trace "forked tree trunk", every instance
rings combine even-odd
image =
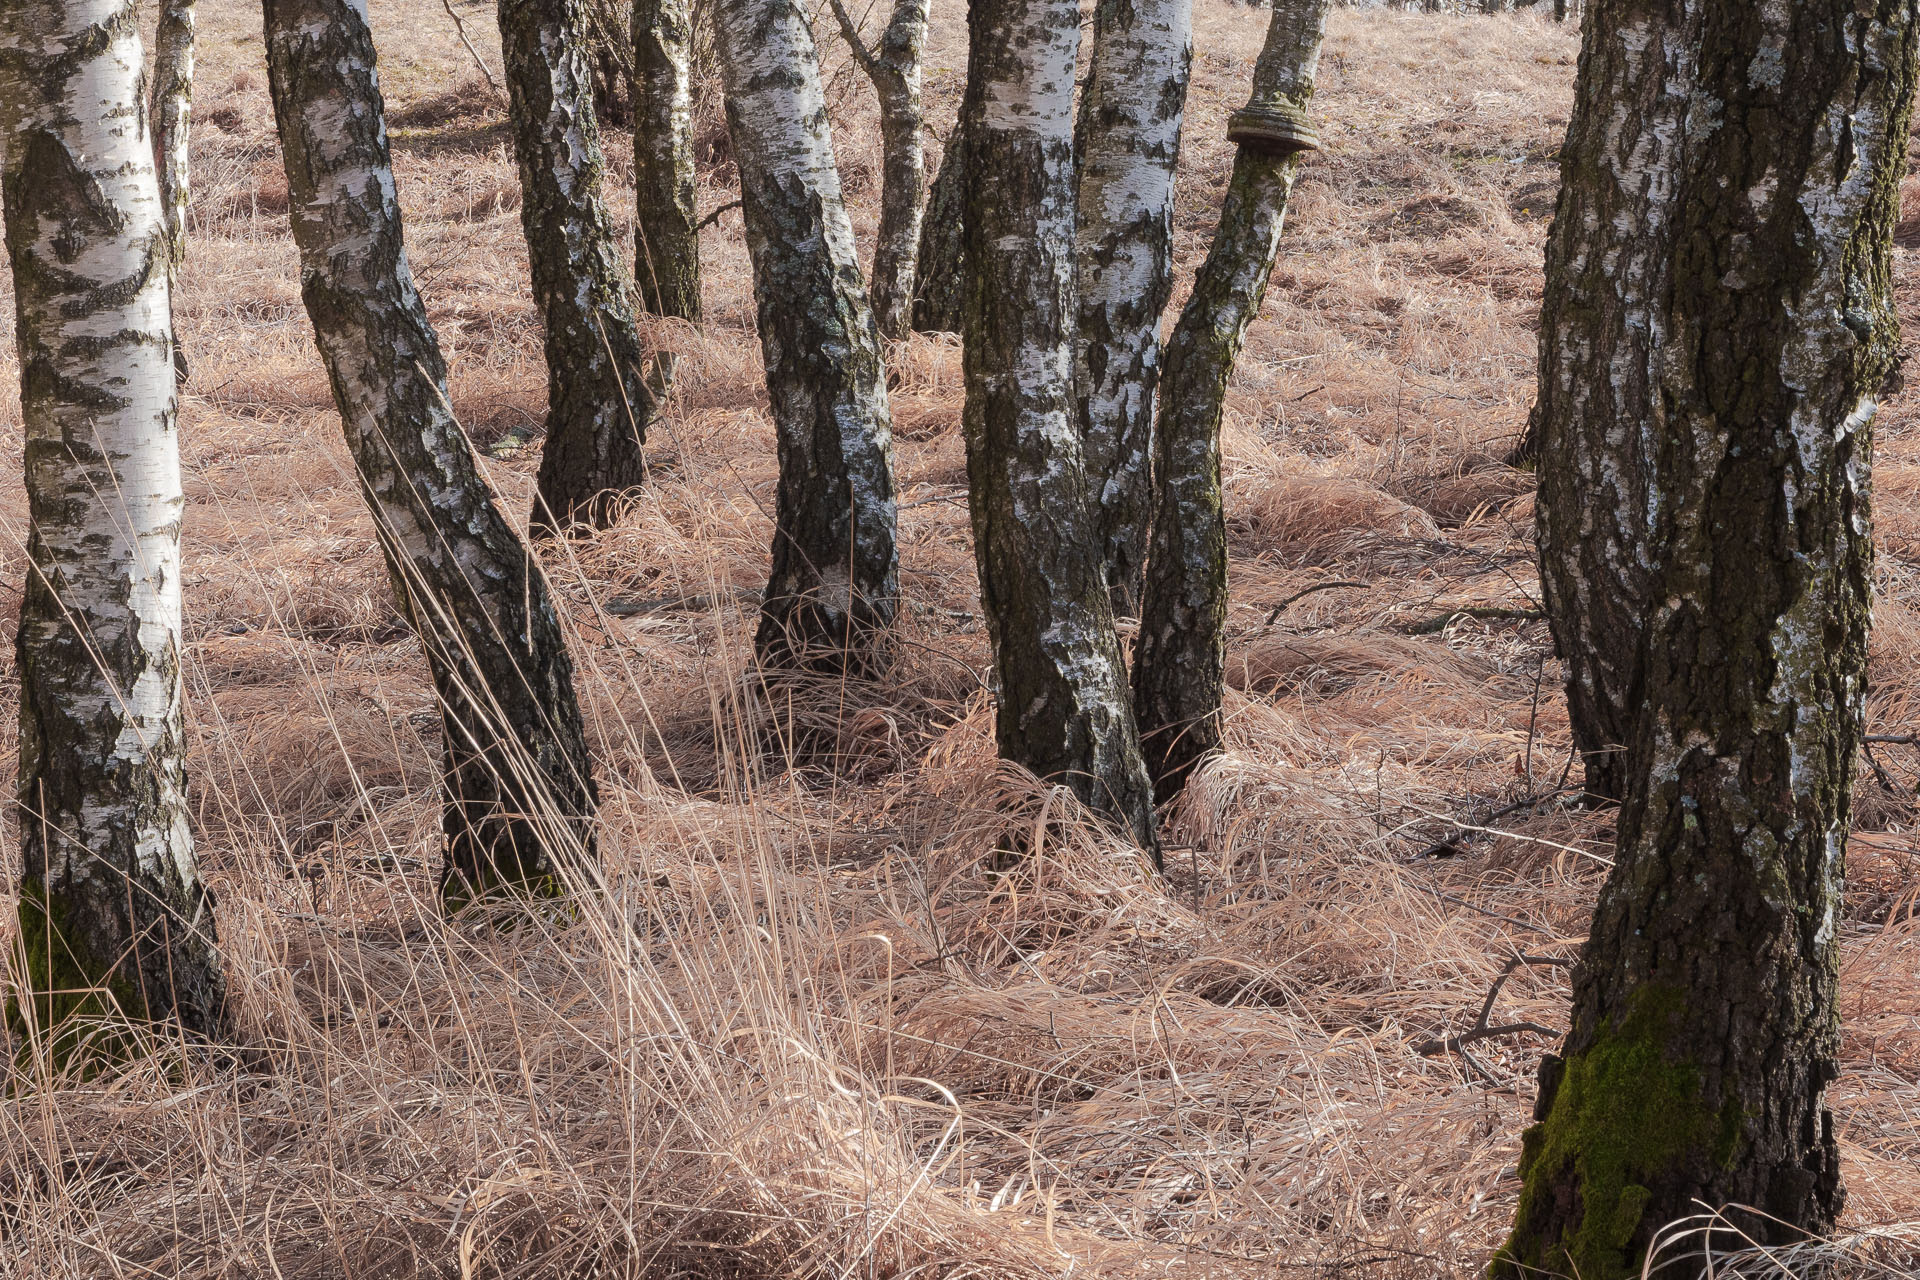
[[[881,214],[874,257],[872,299],[877,328],[884,339],[901,340],[911,331],[911,314],[926,184],[922,135],[924,123],[921,101],[922,59],[928,24],[928,0],[895,0],[892,15],[876,50],[869,50],[843,0],[834,0],[833,8],[849,48],[874,87],[879,102],[882,151]]]
[[[190,169],[189,152],[195,45],[195,0],[162,0],[156,35],[151,113],[158,184],[167,233],[170,300],[177,292],[178,271],[185,260]],[[178,328],[170,316],[169,326],[174,344],[173,361],[178,381],[185,382],[189,368],[179,340]]]
[[[540,569],[496,507],[446,399],[446,368],[407,264],[371,38],[361,0],[264,0],[269,78],[284,156],[305,301],[395,589],[426,650],[443,715],[448,856],[443,893],[451,906],[498,889],[552,893],[564,859],[591,855],[596,798],[566,646]]]
[[[898,586],[890,420],[879,347],[834,160],[815,46],[804,15],[786,0],[734,0],[716,13],[716,44],[725,84],[729,128],[740,172],[747,240],[753,263],[760,335],[778,447],[780,469],[771,575],[763,602],[755,649],[762,666],[833,672],[867,669],[894,616]]]
[[[1620,288],[1649,335],[1600,363],[1582,349],[1552,370],[1558,394],[1596,397],[1645,384],[1639,414],[1588,446],[1594,454],[1647,449],[1651,519],[1625,550],[1650,568],[1639,634],[1595,637],[1637,651],[1636,696],[1616,854],[1575,979],[1572,1025],[1562,1055],[1543,1062],[1536,1124],[1524,1139],[1516,1230],[1491,1269],[1496,1278],[1570,1273],[1596,1280],[1638,1277],[1653,1235],[1668,1222],[1722,1205],[1752,1241],[1777,1244],[1830,1229],[1842,1202],[1837,1145],[1824,1091],[1836,1076],[1838,927],[1852,772],[1860,740],[1870,591],[1869,469],[1874,408],[1898,362],[1889,255],[1905,162],[1920,3],[1817,0],[1773,7],[1723,0],[1671,7],[1607,0],[1590,10],[1561,222],[1609,222],[1623,186],[1659,196],[1638,208],[1650,252],[1672,245],[1670,267],[1622,246]],[[1705,1275],[1698,1235],[1672,1247],[1656,1274]],[[1559,228],[1553,268],[1592,289],[1599,282]],[[1572,527],[1565,488],[1542,491],[1558,531]],[[1583,560],[1564,568],[1552,608],[1564,611]],[[1723,1230],[1712,1243],[1735,1248],[1742,1238]]]
[[[1173,188],[1191,60],[1191,0],[1101,0],[1095,10],[1091,74],[1082,95],[1076,142],[1079,163],[1077,265],[1079,304],[1075,371],[1076,405],[1105,572],[1116,613],[1138,613],[1153,498],[1152,459],[1155,398],[1160,371],[1160,321],[1172,288],[1172,222]]]
[[[142,93],[143,55],[133,0],[19,0],[0,23],[0,188],[17,309],[29,523],[27,579],[20,620],[20,835],[24,865],[19,938],[26,990],[10,1012],[16,1027],[40,1034],[75,1019],[167,1020],[199,1036],[219,1030],[224,992],[209,896],[198,878],[188,823],[182,722],[180,522],[184,513],[169,316],[168,241]]]
[[[523,196],[521,210],[535,296],[543,316],[549,404],[532,524],[537,531],[559,531],[577,523],[603,528],[619,515],[621,496],[645,481],[644,438],[653,410],[628,284],[602,198],[604,164],[592,99],[590,67],[584,49],[582,0],[499,0],[498,13],[513,135]]]
[[[632,23],[634,66],[633,100],[636,209],[636,277],[642,309],[649,314],[698,322],[702,314],[697,230],[696,177],[692,146],[690,71],[692,32],[688,0],[635,0]]]
[[[933,181],[921,224],[911,324],[914,331],[924,333],[958,332],[963,326],[964,283],[967,273],[963,219],[967,192],[967,151],[964,118],[950,133],[939,169]]]
[[[1306,113],[1313,91],[1329,0],[1276,0],[1265,44],[1256,64],[1249,105],[1230,119],[1229,136],[1238,143],[1232,175],[1212,245],[1168,345],[1156,444],[1157,500],[1133,673],[1135,707],[1149,769],[1162,802],[1177,794],[1197,763],[1219,745],[1224,679],[1224,627],[1227,609],[1227,549],[1221,487],[1220,434],[1226,387],[1249,325],[1258,314],[1273,268],[1300,153],[1317,145]]]
[[[972,520],[983,605],[994,653],[998,743],[1001,756],[1069,788],[1158,856],[1152,797],[1127,696],[1125,668],[1103,574],[1073,407],[1074,255],[1073,92],[1078,33],[1077,0],[974,0],[971,10],[969,77],[963,111],[969,151],[965,227],[971,279],[965,293],[965,430]]]

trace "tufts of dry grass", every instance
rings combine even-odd
[[[722,216],[706,247],[708,324],[661,334],[684,358],[651,450],[655,479],[605,535],[550,549],[606,800],[602,863],[566,907],[444,921],[435,911],[437,723],[421,657],[392,608],[303,316],[254,9],[205,3],[197,193],[180,319],[194,370],[182,411],[190,491],[188,600],[195,801],[244,1051],[219,1061],[173,1045],[106,1079],[58,1078],[28,1053],[0,1110],[0,1271],[25,1277],[1136,1276],[1473,1275],[1508,1222],[1541,1038],[1482,1041],[1466,1056],[1421,1057],[1417,1044],[1466,1027],[1508,955],[1576,949],[1609,853],[1608,819],[1558,802],[1570,751],[1557,667],[1539,621],[1447,615],[1467,604],[1522,610],[1534,598],[1528,478],[1499,465],[1529,402],[1540,260],[1576,41],[1540,18],[1336,13],[1318,110],[1329,146],[1302,174],[1280,269],[1229,396],[1226,436],[1234,582],[1227,745],[1170,809],[1164,881],[1058,793],[997,763],[966,511],[958,347],[919,337],[891,354],[901,487],[904,618],[894,668],[874,683],[784,684],[763,704],[743,684],[776,474],[737,215]],[[413,262],[453,366],[453,404],[480,445],[539,427],[544,383],[503,119],[436,5],[374,1]],[[1836,1254],[1850,1275],[1912,1274],[1920,1209],[1920,939],[1912,748],[1884,745],[1863,777],[1845,925],[1843,1075],[1833,1094],[1852,1199]],[[1881,421],[1881,600],[1869,716],[1877,732],[1909,729],[1920,688],[1920,446],[1905,402]],[[1177,217],[1181,288],[1204,250],[1231,158],[1223,136],[1262,33],[1263,11],[1204,0]],[[877,133],[866,88],[824,37],[837,139],[863,239],[874,230]],[[941,3],[928,65],[936,134],[951,123],[965,54],[959,5]],[[1564,1019],[1564,974],[1520,973],[1501,993],[1502,1014],[1554,1024]],[[703,209],[731,200],[733,174],[712,97],[702,104]],[[23,502],[15,481],[0,489],[9,613],[18,612]],[[524,450],[486,464],[507,509],[526,510],[535,460]],[[12,365],[0,377],[0,475],[20,474]],[[616,217],[630,224],[628,151],[610,141]],[[1910,249],[1897,253],[1903,307],[1920,298]],[[459,0],[476,37],[490,28],[487,5]],[[0,361],[11,359],[11,307],[0,307]]]

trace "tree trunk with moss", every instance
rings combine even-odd
[[[690,73],[692,29],[688,0],[634,0],[632,26],[634,54],[633,97],[636,212],[636,277],[642,309],[649,314],[698,322],[702,314],[697,225],[696,176],[692,144]]]
[[[1082,93],[1076,145],[1080,165],[1077,238],[1078,318],[1075,373],[1076,404],[1105,571],[1116,612],[1131,615],[1139,610],[1153,496],[1152,464],[1154,409],[1161,363],[1160,322],[1172,288],[1172,226],[1173,190],[1192,52],[1191,0],[1101,0],[1095,9],[1090,76]]]
[[[1574,398],[1638,386],[1660,416],[1626,419],[1617,438],[1647,452],[1647,521],[1625,549],[1645,570],[1646,611],[1632,640],[1635,697],[1616,856],[1575,978],[1572,1027],[1562,1053],[1543,1062],[1536,1123],[1524,1139],[1516,1230],[1491,1269],[1496,1278],[1575,1273],[1592,1280],[1637,1276],[1657,1230],[1706,1206],[1743,1205],[1728,1217],[1755,1242],[1779,1244],[1831,1229],[1843,1200],[1827,1087],[1837,1074],[1837,935],[1852,772],[1861,732],[1871,572],[1868,477],[1875,406],[1898,367],[1889,257],[1914,86],[1918,3],[1817,0],[1779,7],[1710,0],[1679,9],[1608,0],[1591,10],[1574,141],[1562,222],[1604,211],[1619,182],[1661,197],[1643,206],[1651,243],[1672,246],[1670,266],[1619,255],[1621,305],[1649,326],[1646,338],[1612,356],[1549,366]],[[1666,1253],[1691,1260],[1658,1274],[1704,1274],[1697,1235]],[[1597,288],[1584,260],[1561,252],[1556,267]],[[1628,149],[1612,160],[1590,135]]]
[[[287,174],[294,236],[301,255],[303,296],[396,593],[426,652],[443,715],[448,856],[443,893],[451,906],[498,889],[544,893],[557,890],[562,862],[591,856],[596,796],[564,639],[539,566],[498,510],[446,398],[446,365],[408,268],[371,39],[360,0],[264,0],[269,77]]]
[[[763,601],[755,649],[762,666],[829,672],[869,670],[895,614],[898,578],[890,419],[879,346],[834,160],[815,45],[804,15],[785,0],[737,0],[716,13],[716,44],[725,84],[728,123],[741,178],[747,241],[753,263],[758,321],[780,463],[771,576]]]
[[[878,330],[885,339],[903,339],[911,329],[911,313],[926,183],[922,137],[924,122],[921,101],[922,59],[928,24],[928,0],[895,0],[892,15],[876,49],[868,49],[844,0],[833,0],[833,9],[853,56],[873,85],[879,102],[882,158],[881,213],[874,256],[872,302]]]
[[[1286,208],[1302,151],[1317,145],[1306,111],[1312,96],[1328,6],[1327,0],[1276,0],[1265,44],[1255,66],[1251,101],[1229,121],[1229,137],[1238,143],[1232,175],[1212,245],[1167,348],[1156,446],[1157,496],[1133,675],[1134,704],[1150,772],[1162,802],[1177,794],[1197,763],[1218,746],[1224,685],[1224,628],[1227,610],[1227,548],[1221,484],[1220,432],[1227,386],[1247,330],[1260,309],[1278,252]]]
[[[542,314],[548,381],[546,430],[531,520],[535,531],[559,531],[576,524],[603,528],[619,514],[621,496],[641,485],[647,475],[642,448],[652,411],[629,287],[602,197],[604,164],[592,98],[590,67],[584,49],[582,0],[499,0],[498,11],[511,126],[522,191],[521,214],[536,301]]]
[[[0,180],[18,324],[28,524],[28,567],[18,635],[20,675],[19,830],[24,867],[18,940],[28,986],[9,1011],[17,1031],[84,1036],[86,1020],[168,1022],[203,1037],[218,1032],[224,990],[209,896],[199,880],[189,831],[182,718],[180,529],[183,511],[169,300],[169,239],[143,100],[143,55],[133,0],[19,0],[0,21]]]
[[[911,325],[915,333],[959,332],[964,322],[964,283],[967,271],[964,246],[963,214],[967,193],[967,155],[964,119],[950,133],[939,169],[933,181],[921,224]]]
[[[1074,235],[1073,92],[1079,30],[1075,0],[973,0],[969,76],[963,110],[970,172],[964,218],[970,279],[965,292],[965,431],[972,521],[983,606],[994,654],[997,740],[1001,756],[1065,786],[1158,856],[1152,795],[1126,690],[1126,677],[1101,561],[1073,401]]]

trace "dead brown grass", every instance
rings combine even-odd
[[[440,920],[433,907],[436,723],[419,655],[391,608],[301,309],[252,7],[206,1],[193,245],[180,317],[195,374],[183,407],[191,502],[188,594],[197,812],[248,1055],[223,1065],[168,1052],[102,1081],[23,1077],[0,1111],[0,1272],[45,1277],[1194,1276],[1473,1275],[1509,1219],[1539,1039],[1486,1042],[1464,1057],[1419,1057],[1415,1044],[1468,1023],[1507,955],[1576,948],[1609,850],[1606,819],[1546,802],[1483,821],[1514,797],[1554,792],[1568,765],[1566,718],[1541,623],[1457,618],[1436,635],[1409,628],[1457,605],[1526,606],[1534,592],[1527,479],[1497,464],[1529,401],[1540,254],[1575,40],[1536,18],[1337,14],[1323,69],[1324,152],[1300,180],[1280,271],[1230,394],[1227,435],[1234,580],[1228,746],[1171,810],[1169,878],[1159,883],[1063,798],[995,762],[966,512],[957,347],[918,337],[895,355],[906,621],[897,669],[877,685],[788,689],[771,727],[739,697],[776,476],[737,214],[708,238],[708,326],[680,336],[683,375],[651,447],[659,473],[614,530],[554,554],[606,796],[604,870],[573,907],[526,920]],[[454,406],[482,444],[540,421],[544,383],[503,121],[436,5],[375,1],[414,266],[452,361]],[[1845,946],[1843,1076],[1836,1091],[1858,1274],[1911,1272],[1920,1210],[1920,860],[1912,834],[1920,755],[1895,745],[1864,778]],[[1881,608],[1870,715],[1876,730],[1910,729],[1920,688],[1920,438],[1904,401],[1882,417]],[[1182,280],[1201,257],[1228,168],[1224,115],[1240,103],[1265,13],[1204,0],[1177,223]],[[876,132],[865,88],[828,45],[836,128],[861,235],[874,229]],[[10,307],[0,307],[0,546],[18,610],[21,507]],[[930,59],[929,92],[943,134],[961,86],[960,5],[942,0]],[[1539,970],[1507,985],[1504,1012],[1561,1023],[1564,978]],[[523,452],[488,463],[507,509],[526,510],[534,461]],[[731,166],[708,104],[704,208],[730,199]],[[791,769],[750,748],[768,727],[812,744]],[[1901,249],[1903,304],[1920,298],[1911,250]],[[1033,856],[1011,868],[997,852],[1015,832]],[[488,5],[460,3],[476,36],[490,29]],[[630,164],[612,143],[618,216]]]

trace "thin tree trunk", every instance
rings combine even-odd
[[[287,170],[294,234],[301,253],[303,294],[396,592],[423,643],[443,710],[448,860],[443,893],[451,906],[500,888],[552,893],[562,860],[591,855],[596,802],[568,653],[540,569],[496,507],[447,402],[445,364],[407,265],[371,39],[360,0],[264,0],[270,82]]]
[[[697,226],[696,177],[692,146],[690,71],[692,28],[687,0],[635,0],[632,24],[635,63],[633,89],[636,203],[636,276],[642,310],[649,314],[698,322],[702,316]]]
[[[27,578],[17,638],[21,683],[19,793],[22,860],[19,937],[29,991],[10,1010],[16,1025],[42,1033],[75,1017],[167,1021],[198,1035],[214,1035],[222,1019],[223,981],[215,941],[211,898],[198,879],[188,822],[182,721],[180,525],[184,510],[169,322],[168,239],[142,91],[143,57],[133,0],[18,0],[0,26],[0,181],[17,310],[29,524]]]
[[[581,0],[499,0],[498,11],[511,120],[522,191],[522,220],[536,299],[543,314],[549,405],[532,525],[538,531],[559,531],[577,522],[604,528],[618,516],[621,496],[645,481],[643,445],[652,407],[629,287],[601,196],[604,165],[593,106]]]
[[[965,427],[972,520],[982,596],[995,659],[998,746],[1003,757],[1070,788],[1158,857],[1151,791],[1126,693],[1125,668],[1100,561],[1079,436],[1073,420],[1074,244],[1073,90],[1079,30],[1076,0],[973,0],[968,87],[963,108],[970,172],[966,200],[966,253],[973,275],[966,292]]]
[[[1259,311],[1273,269],[1300,152],[1317,145],[1308,117],[1329,0],[1276,0],[1248,106],[1230,119],[1229,136],[1239,144],[1215,239],[1167,348],[1156,449],[1158,492],[1133,674],[1135,709],[1150,771],[1162,802],[1177,794],[1197,763],[1219,745],[1224,678],[1224,627],[1227,609],[1227,554],[1221,487],[1220,433],[1226,388],[1248,327]]]
[[[958,332],[964,324],[962,282],[966,279],[965,242],[963,222],[968,168],[965,123],[962,119],[949,136],[940,166],[932,184],[921,226],[911,324],[914,331],[924,333]]]
[[[780,464],[772,570],[755,643],[761,666],[834,672],[869,668],[896,609],[898,570],[890,420],[878,343],[835,165],[815,47],[804,15],[785,0],[735,0],[716,14],[716,44],[725,84],[729,129],[740,170],[747,240],[754,267],[758,320]]]
[[[1568,301],[1600,283],[1586,257],[1567,250],[1597,218],[1638,232],[1604,251],[1619,258],[1612,323],[1650,328],[1602,362],[1577,346],[1546,366],[1557,405],[1635,393],[1619,429],[1583,445],[1594,460],[1644,449],[1649,515],[1619,542],[1644,573],[1644,614],[1596,642],[1634,649],[1635,695],[1616,857],[1575,976],[1572,1026],[1562,1054],[1543,1062],[1537,1124],[1524,1139],[1517,1227],[1492,1269],[1495,1277],[1576,1273],[1591,1280],[1637,1277],[1655,1231],[1701,1206],[1751,1206],[1729,1214],[1753,1241],[1778,1244],[1830,1229],[1843,1201],[1827,1086],[1837,1076],[1837,932],[1853,763],[1860,743],[1870,591],[1869,472],[1873,413],[1899,361],[1889,262],[1914,84],[1920,2],[1897,0],[1864,9],[1848,0],[1757,7],[1738,0],[1649,7],[1644,0],[1607,0],[1591,10],[1552,266],[1559,314],[1577,336],[1596,334]],[[1555,612],[1581,598],[1583,559],[1556,565]],[[1557,539],[1576,525],[1566,485],[1540,494]],[[1658,1273],[1703,1274],[1698,1236],[1671,1251],[1693,1259]]]
[[[178,271],[185,259],[189,194],[189,151],[195,43],[195,0],[162,0],[156,36],[152,106],[154,145],[159,191],[167,232],[170,298],[177,293]],[[176,325],[170,316],[169,328],[174,342],[173,360],[177,380],[184,383],[190,373]]]
[[[872,298],[877,328],[884,339],[901,340],[909,333],[926,182],[922,138],[924,119],[921,102],[922,60],[928,24],[928,0],[897,0],[877,50],[868,50],[843,0],[834,0],[833,7],[847,44],[874,87],[879,102],[883,170],[880,220],[874,257]]]
[[[1173,188],[1191,60],[1191,0],[1101,0],[1095,10],[1090,78],[1083,93],[1075,144],[1079,158],[1077,269],[1079,304],[1075,370],[1076,404],[1105,571],[1116,613],[1138,613],[1153,498],[1152,462],[1154,406],[1160,368],[1160,321],[1171,292]]]

